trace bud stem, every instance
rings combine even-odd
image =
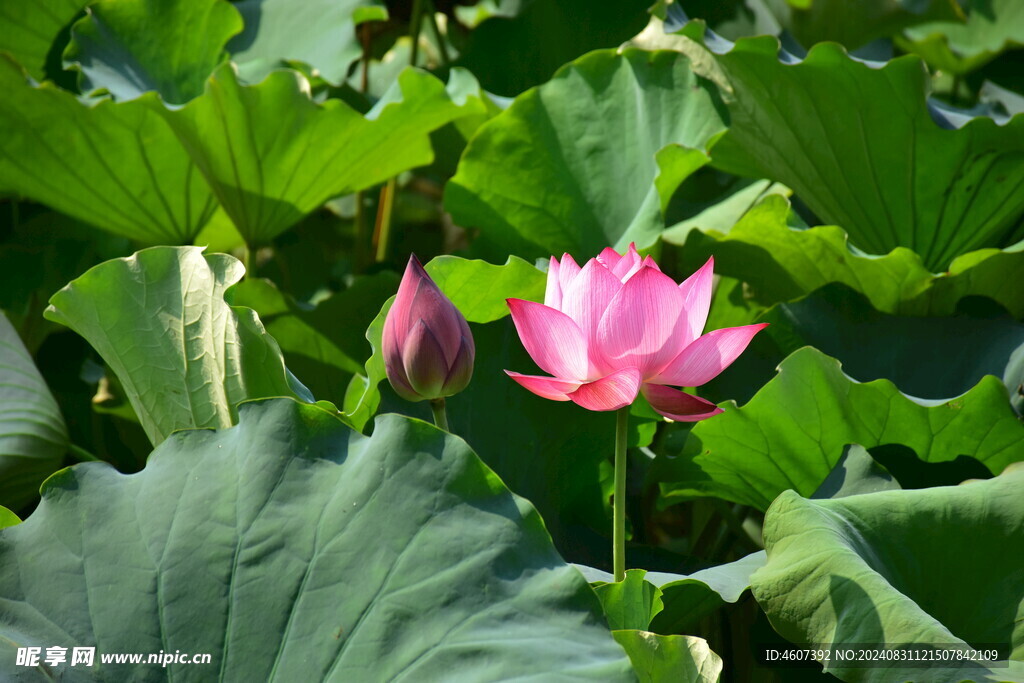
[[[617,411],[614,469],[613,526],[613,573],[615,582],[622,582],[625,578],[625,519],[626,497],[626,460],[629,405]]]
[[[445,400],[442,396],[441,398],[433,399],[429,401],[433,414],[434,421],[436,426],[445,431],[449,431],[448,423],[446,413],[446,405]]]

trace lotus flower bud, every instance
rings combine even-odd
[[[394,390],[405,399],[412,401],[430,400],[453,395],[466,387],[472,376],[475,353],[475,345],[466,320],[454,305],[440,290],[413,254],[409,261],[396,297],[386,317],[383,332],[383,353],[387,376]]]

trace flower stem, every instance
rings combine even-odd
[[[446,413],[446,405],[444,397],[430,400],[430,404],[433,414],[434,421],[436,426],[445,431],[449,431],[448,423]]]
[[[423,0],[413,0],[411,12],[411,18],[409,30],[409,34],[412,41],[410,60],[410,66],[416,66],[419,48],[419,37],[423,14]]]
[[[629,405],[617,411],[614,469],[613,526],[613,570],[615,583],[625,580],[625,520],[626,498],[626,460]]]
[[[447,49],[445,40],[440,31],[436,16],[436,9],[433,0],[426,0],[427,6],[427,18],[437,43],[441,59],[443,65],[448,66],[451,61]]]
[[[392,176],[381,190],[374,239],[376,250],[376,260],[379,264],[387,258],[390,236],[394,197],[397,190],[397,178]]]

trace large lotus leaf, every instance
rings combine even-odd
[[[922,56],[934,67],[957,74],[964,74],[985,64],[1006,49],[1024,45],[1024,5],[1016,0],[972,0],[966,22],[936,21],[913,26],[905,31],[906,40],[896,39],[899,45]]]
[[[723,666],[721,658],[711,650],[707,642],[700,637],[679,635],[665,636],[641,630],[618,630],[613,632],[615,639],[627,652],[641,683],[660,683],[668,681],[675,683],[715,683],[719,680]]]
[[[308,82],[296,71],[274,71],[260,85],[242,86],[232,65],[224,65],[208,80],[205,94],[176,111],[159,108],[203,172],[227,213],[250,245],[264,244],[332,197],[368,188],[401,172],[429,163],[433,157],[429,134],[454,119],[482,111],[483,103],[474,95],[475,81],[464,71],[453,72],[450,93],[441,81],[422,71],[410,69],[403,72],[392,89],[365,117],[337,98],[320,105],[311,99]]]
[[[488,91],[507,96],[515,96],[527,89],[545,82],[563,65],[590,51],[618,46],[641,30],[647,21],[647,10],[651,3],[646,0],[625,0],[613,3],[597,3],[586,0],[526,0],[515,17],[502,13],[476,26],[456,63],[474,72]],[[503,11],[508,0],[501,3]]]
[[[0,127],[7,131],[0,139],[0,189],[21,194],[101,228],[149,244],[180,244],[190,242],[214,213],[217,203],[203,178],[167,124],[146,104],[156,98],[151,95],[134,102],[118,103],[107,100],[86,107],[73,95],[50,85],[35,86],[27,82],[20,68],[0,55]]]
[[[46,75],[46,63],[54,42],[64,27],[72,21],[89,0],[34,0],[30,3],[19,0],[0,0],[0,51],[6,51],[25,68],[32,77],[41,81]]]
[[[714,254],[716,272],[741,279],[749,284],[749,294],[760,303],[769,305],[798,298],[832,282],[842,283],[865,295],[875,309],[887,313],[918,316],[942,316],[954,313],[960,300],[970,295],[992,298],[1017,318],[1024,318],[1024,288],[1006,286],[1006,282],[1019,282],[1024,276],[1024,242],[1004,250],[990,249],[971,252],[956,258],[945,273],[933,274],[911,250],[899,247],[882,257],[870,257],[852,249],[843,230],[834,226],[795,229],[787,226],[788,202],[781,196],[763,200],[729,230],[690,230],[679,243],[667,231],[666,240],[684,247],[678,251],[682,267],[692,271]]]
[[[40,482],[59,467],[68,445],[68,434],[59,407],[14,328],[4,314],[0,311],[0,504],[16,509],[35,498]]]
[[[730,116],[729,133],[715,146],[714,160],[723,170],[780,181],[792,189],[820,219],[848,230],[853,245],[878,255],[903,245],[921,255],[926,268],[943,271],[956,256],[977,248],[1007,246],[1022,237],[1016,230],[1024,209],[1024,116],[1000,126],[991,117],[953,117],[930,106],[926,98],[927,74],[917,57],[907,56],[882,64],[855,61],[836,43],[818,43],[801,62],[781,51],[775,37],[746,38],[733,44],[705,31],[702,22],[691,22],[682,28],[679,47],[691,56],[698,72],[717,81],[723,90]]]
[[[152,454],[144,472],[127,477],[100,463],[69,467],[47,482],[39,508],[24,522],[0,532],[0,603],[6,616],[0,630],[4,662],[14,662],[16,646],[95,646],[98,654],[121,651],[212,653],[211,665],[129,666],[63,669],[68,681],[110,678],[139,681],[212,681],[487,680],[533,676],[630,681],[631,665],[602,622],[598,604],[582,577],[559,558],[534,507],[510,493],[461,440],[422,422],[391,415],[378,420],[371,438],[355,434],[327,410],[282,398],[242,405],[239,426],[221,431],[187,431],[173,435]]]
[[[89,342],[118,377],[142,426],[155,446],[175,430],[189,428],[216,428],[229,426],[237,420],[236,404],[250,398],[294,395],[279,347],[250,308],[233,308],[224,301],[224,291],[243,277],[244,269],[240,261],[223,254],[204,255],[200,247],[153,247],[94,267],[53,296],[45,317],[72,328]]]
[[[328,82],[337,84],[344,80],[352,63],[360,57],[362,50],[355,32],[355,13],[379,7],[377,0],[305,0],[298,4],[291,0],[244,0],[233,5],[241,13],[245,29],[227,44],[232,60],[238,64],[241,79],[251,83],[259,82],[271,71],[284,65],[285,61],[300,61],[315,69]]]
[[[688,60],[676,52],[621,51],[594,52],[562,68],[551,81],[518,97],[508,109],[481,127],[464,152],[456,174],[445,188],[445,206],[459,225],[481,230],[481,238],[493,252],[513,253],[528,259],[569,252],[580,258],[589,258],[610,244],[622,250],[632,241],[648,247],[665,226],[661,208],[662,196],[668,192],[667,182],[655,183],[663,172],[681,181],[677,166],[687,166],[687,154],[657,154],[672,142],[703,151],[724,128],[720,102],[713,84],[695,75]]]
[[[1024,355],[1024,325],[1004,315],[996,317],[968,306],[956,316],[938,317],[893,316],[876,312],[862,295],[842,285],[832,284],[798,301],[778,305],[758,319],[771,324],[769,331],[785,355],[804,345],[812,346],[841,362],[846,373],[859,381],[888,378],[903,392],[919,398],[938,399],[964,394],[986,374],[1001,377],[1018,409],[1024,396],[1017,394],[1017,387],[1024,384],[1024,368],[1018,360]]]
[[[181,104],[201,94],[206,80],[225,56],[225,43],[242,29],[242,18],[228,0],[191,0],[187,2],[170,2],[166,0],[98,0],[89,6],[87,15],[72,27],[72,39],[64,53],[65,63],[81,70],[82,91],[105,90],[120,100],[132,99],[150,91],[157,91],[168,103]]]
[[[399,277],[390,271],[356,279],[350,287],[323,300],[312,310],[306,310],[266,279],[246,279],[232,287],[227,296],[232,304],[254,309],[267,330],[280,347],[287,366],[318,399],[331,401],[337,405],[343,404],[347,388],[355,375],[364,373],[364,361],[372,352],[364,334],[366,329],[377,315],[382,305],[398,289]]]
[[[1019,561],[1024,554],[1024,469],[1013,468],[992,480],[910,491],[885,491],[832,500],[806,500],[792,491],[784,492],[768,509],[763,527],[769,562],[752,576],[752,592],[778,632],[794,642],[821,644],[1010,644],[1010,668],[987,668],[980,665],[940,668],[906,668],[897,663],[876,662],[874,667],[848,668],[835,661],[825,669],[845,681],[943,680],[1024,681],[1024,565]]]
[[[666,503],[694,496],[715,496],[765,509],[784,490],[793,489],[802,495],[811,495],[829,475],[847,444],[856,443],[868,448],[886,444],[901,444],[911,448],[923,462],[946,462],[966,454],[995,474],[1011,463],[1024,460],[1024,426],[1010,407],[1005,386],[996,378],[988,375],[964,395],[949,400],[927,401],[904,396],[888,379],[859,383],[844,375],[838,362],[807,346],[791,355],[779,367],[779,373],[742,408],[730,401],[721,405],[725,413],[695,426],[678,457],[663,461],[658,476]]]

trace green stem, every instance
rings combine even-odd
[[[410,66],[416,66],[419,48],[419,36],[423,12],[423,0],[413,0],[409,33],[412,43],[410,59]]]
[[[441,58],[443,64],[447,66],[451,62],[446,43],[440,31],[436,16],[436,9],[432,0],[426,0],[428,6],[427,11],[428,20],[437,43]]]
[[[249,280],[252,276],[252,250],[247,242],[243,248],[243,263],[245,272],[244,275],[244,279]]]
[[[80,447],[74,444],[68,444],[68,450],[81,462],[92,461],[103,462],[100,458]]]
[[[386,260],[388,251],[395,194],[397,190],[397,177],[391,177],[382,190],[378,210],[378,216],[376,236],[376,261],[380,263]]]
[[[449,431],[449,428],[446,413],[446,403],[444,397],[430,400],[430,405],[432,410],[434,421],[436,426],[445,431]]]
[[[614,469],[613,526],[613,570],[615,583],[625,580],[625,520],[626,498],[626,461],[629,406],[625,406],[617,411]]]

